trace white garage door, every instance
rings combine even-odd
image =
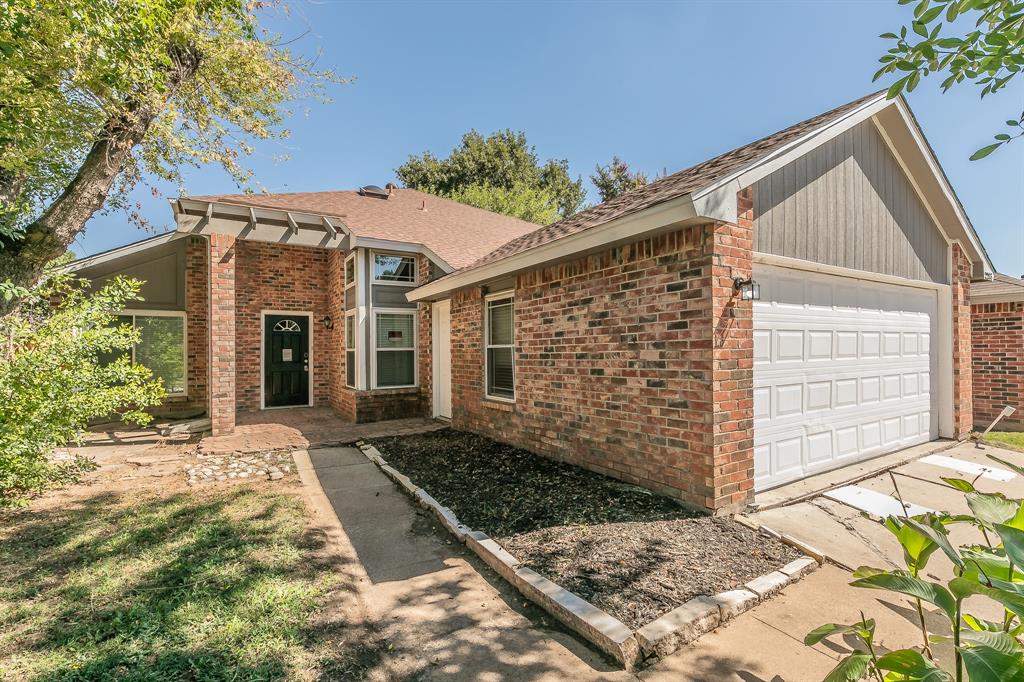
[[[754,411],[755,489],[762,489],[938,437],[937,403],[933,378],[937,375],[936,291],[768,266],[755,266],[754,277],[761,285],[761,300],[754,303]]]

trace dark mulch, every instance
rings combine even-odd
[[[798,558],[795,550],[730,520],[697,514],[662,496],[567,464],[556,462],[482,436],[449,430],[373,441],[389,463],[453,511],[466,524],[495,538],[523,563],[623,621],[632,628],[638,628],[696,596],[729,590]]]

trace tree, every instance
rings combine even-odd
[[[559,216],[559,208],[553,194],[547,189],[527,186],[518,182],[510,188],[498,187],[482,184],[475,184],[452,192],[448,197],[462,203],[505,215],[516,217],[529,222],[545,225],[556,221]]]
[[[552,196],[557,206],[558,217],[566,217],[581,209],[585,196],[581,178],[570,179],[567,160],[549,160],[541,164],[533,147],[528,144],[524,133],[507,130],[496,132],[486,137],[473,130],[463,136],[460,144],[445,158],[438,158],[427,151],[421,156],[413,155],[395,171],[398,178],[408,187],[441,196],[454,198],[457,193],[469,191],[478,197],[479,190],[467,190],[473,186],[495,188],[509,192],[528,190],[542,190]],[[537,197],[523,196],[507,205],[512,206],[532,203]]]
[[[981,87],[981,97],[1001,90],[1020,73],[1024,63],[1024,4],[1017,0],[919,0],[910,27],[903,26],[899,33],[883,33],[881,37],[896,42],[880,60],[882,67],[875,73],[874,80],[888,73],[903,73],[888,89],[888,98],[894,98],[902,92],[912,92],[924,76],[942,72],[948,74],[941,84],[943,92],[968,80]],[[1024,134],[1024,110],[1018,117],[1005,121],[1010,132],[995,134],[995,142],[978,150],[971,156],[971,161],[984,158],[1001,146]],[[943,21],[958,28],[943,33]],[[956,21],[972,23],[971,30],[962,30],[964,23],[952,24]],[[917,0],[898,0],[901,6]]]
[[[628,191],[646,185],[648,181],[646,175],[641,172],[631,173],[628,165],[618,157],[614,156],[611,162],[605,166],[599,165],[595,166],[595,174],[590,176],[591,181],[599,191],[602,202],[608,201]]]
[[[49,456],[53,448],[80,438],[89,420],[115,415],[135,424],[147,424],[151,418],[142,409],[157,404],[165,393],[161,380],[154,380],[150,369],[131,363],[127,354],[140,337],[139,331],[130,325],[115,325],[116,315],[128,300],[137,300],[140,282],[117,277],[97,292],[90,292],[86,283],[61,273],[58,263],[56,268],[45,270],[40,284],[29,292],[6,283],[0,286],[4,298],[22,300],[16,310],[0,320],[0,338],[4,344],[0,360],[0,507],[24,502],[25,497],[74,478],[89,465],[83,457],[58,463]],[[109,362],[100,362],[99,358],[116,358]]]
[[[310,59],[295,56],[259,26],[256,14],[268,4],[251,0],[16,0],[5,2],[0,15],[0,218],[0,279],[25,287],[35,282],[47,263],[63,254],[96,210],[127,208],[127,192],[147,173],[159,180],[180,183],[182,168],[217,163],[242,186],[252,177],[240,160],[252,151],[250,140],[285,137],[288,132],[280,128],[288,102],[303,96],[322,97],[325,81],[336,80],[330,72],[316,71]]]

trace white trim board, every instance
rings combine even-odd
[[[908,501],[905,509],[896,498],[870,489],[854,485],[850,485],[834,489],[824,493],[824,496],[841,503],[880,518],[885,518],[889,516],[906,517],[935,512],[931,509]]]
[[[314,326],[314,314],[309,311],[301,311],[268,309],[260,311],[260,348],[259,363],[260,385],[260,410],[289,409],[300,407],[311,407],[314,403]],[[279,315],[304,316],[308,318],[308,379],[307,384],[308,400],[306,405],[295,405],[266,407],[265,402],[265,331],[266,319],[267,315]],[[235,357],[236,364],[239,358]]]
[[[917,461],[930,465],[952,470],[958,473],[965,474],[973,478],[979,476],[985,479],[1001,482],[1007,482],[1016,477],[1015,473],[1001,468],[984,465],[939,454],[932,454],[921,458]]]

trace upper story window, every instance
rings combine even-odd
[[[375,253],[373,257],[373,280],[377,282],[403,284],[416,284],[416,260],[415,256]]]
[[[356,261],[356,254],[352,252],[346,259],[344,265],[344,284],[346,288],[356,285],[356,277],[355,273]]]

